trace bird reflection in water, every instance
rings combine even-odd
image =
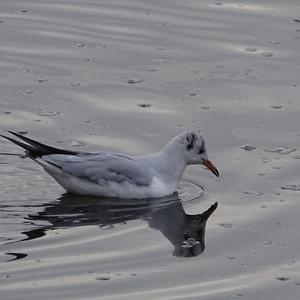
[[[82,196],[66,193],[59,198],[57,202],[47,207],[36,215],[31,215],[27,218],[31,220],[39,220],[48,221],[49,225],[44,226],[40,228],[24,232],[27,237],[25,240],[35,239],[45,235],[47,230],[88,225],[111,226],[132,220],[141,219],[147,221],[150,227],[161,232],[169,241],[174,247],[173,255],[183,257],[187,257],[196,256],[202,253],[205,247],[205,229],[207,220],[217,207],[217,202],[211,206],[201,214],[193,215],[186,214],[184,210],[181,202],[177,194],[167,197],[159,199],[130,200],[112,199],[101,199],[93,197]]]

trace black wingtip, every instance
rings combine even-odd
[[[29,153],[34,150],[32,146],[31,148],[31,146],[27,144],[17,140],[13,138],[9,137],[5,135],[0,134],[0,136],[4,138],[21,147],[29,152]]]
[[[30,157],[34,157],[53,154],[63,154],[72,155],[76,155],[79,153],[74,151],[61,149],[46,145],[39,142],[31,139],[23,135],[11,130],[7,130],[9,133],[17,137],[23,141],[26,143],[24,143],[16,140],[10,137],[4,135],[0,135],[7,139],[16,144],[29,151],[28,156]]]
[[[9,130],[6,131],[20,138],[24,138],[22,137],[24,136],[16,132]]]

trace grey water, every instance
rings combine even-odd
[[[14,130],[56,147],[78,150],[109,150],[133,154],[142,154],[157,151],[173,136],[187,129],[200,130],[205,137],[210,157],[220,171],[220,181],[198,166],[187,167],[178,194],[166,199],[133,201],[80,197],[68,194],[32,161],[14,156],[0,156],[0,300],[31,299],[100,299],[115,300],[138,299],[215,299],[221,300],[234,299],[299,300],[300,279],[299,256],[299,164],[300,132],[299,128],[300,6],[297,0],[241,1],[189,1],[166,0],[161,1],[129,0],[97,1],[85,0],[39,1],[1,0],[0,8],[0,130]],[[1,138],[0,153],[22,153],[17,147]]]

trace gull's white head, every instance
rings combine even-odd
[[[175,151],[182,154],[187,164],[200,164],[206,166],[215,176],[219,177],[219,173],[217,169],[214,165],[208,158],[205,142],[203,138],[200,133],[197,133],[193,131],[187,131],[175,137],[170,141],[166,147],[171,148]]]

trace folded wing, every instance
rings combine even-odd
[[[53,166],[54,165],[63,171],[75,177],[97,183],[100,185],[104,185],[112,182],[119,183],[126,183],[133,184],[137,186],[150,186],[153,176],[149,170],[145,170],[143,165],[142,165],[137,161],[126,156],[110,153],[102,153],[98,154],[88,153],[82,153],[79,155],[64,155],[60,154],[48,155],[42,157],[43,160],[49,163]]]

